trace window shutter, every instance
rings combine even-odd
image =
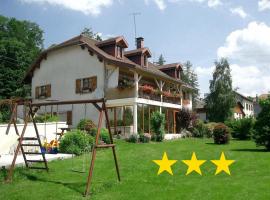
[[[92,77],[90,78],[91,82],[90,80],[90,85],[91,91],[94,91],[97,87],[97,76]]]
[[[39,97],[39,87],[36,87],[35,90],[35,98],[38,99]]]
[[[66,118],[67,122],[66,121],[67,125],[72,125],[72,111],[67,111],[67,120]]]
[[[76,79],[76,94],[81,93],[81,79]]]
[[[46,85],[46,97],[51,97],[51,85]]]

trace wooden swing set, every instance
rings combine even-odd
[[[45,170],[49,171],[47,161],[45,157],[45,153],[42,149],[42,146],[38,129],[36,123],[35,116],[40,107],[45,106],[50,106],[69,105],[80,104],[91,104],[98,110],[99,114],[97,133],[95,138],[95,142],[92,149],[92,156],[88,174],[86,186],[84,194],[86,197],[89,193],[93,172],[97,149],[104,148],[112,148],[113,155],[116,169],[118,181],[120,181],[120,176],[118,164],[115,149],[115,144],[113,143],[113,139],[110,127],[109,119],[107,110],[106,105],[106,101],[103,97],[102,99],[88,100],[61,101],[55,101],[39,103],[33,103],[29,100],[13,100],[15,99],[7,100],[1,100],[0,105],[6,104],[10,105],[11,110],[11,114],[9,122],[6,130],[6,134],[8,134],[10,130],[12,123],[16,133],[19,137],[17,147],[15,151],[12,163],[9,169],[8,174],[6,178],[6,182],[11,182],[14,170],[17,157],[21,150],[26,167],[30,169],[38,169]],[[25,105],[28,111],[24,119],[24,125],[21,134],[19,132],[17,126],[17,120],[16,118],[18,105]],[[99,144],[99,140],[103,118],[103,115],[105,115],[105,122],[107,126],[109,134],[110,144]],[[36,137],[25,137],[26,128],[29,122],[32,122],[35,130]],[[24,150],[24,146],[35,146],[40,148],[40,152],[28,152]],[[42,156],[42,160],[28,160],[27,157],[29,154]],[[30,162],[31,163],[44,163],[44,167],[31,166]],[[26,144],[22,141],[37,141],[37,144]]]

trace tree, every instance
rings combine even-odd
[[[43,47],[43,32],[37,24],[27,21],[21,21],[14,18],[8,18],[0,15],[0,99],[15,97],[24,97],[30,95],[30,86],[23,84],[23,80],[26,71],[30,65],[41,51]]]
[[[158,62],[155,63],[160,66],[165,64],[166,61],[165,60],[162,54],[159,56]]]
[[[264,146],[265,146],[267,150],[270,150],[270,109],[270,94],[267,99],[263,100],[260,100],[260,105],[262,109],[257,118],[255,125],[255,129],[254,136],[253,136],[257,145]]]
[[[92,29],[93,28],[87,28],[85,27],[81,33],[81,35],[83,35],[92,39],[95,39],[99,41],[103,41],[102,40],[101,36],[97,33],[94,33]]]
[[[232,88],[232,80],[230,67],[228,62],[227,59],[223,58],[218,62],[217,60],[215,63],[216,68],[213,74],[213,80],[210,81],[210,93],[206,98],[206,103],[207,115],[210,121],[217,122],[223,122],[230,118],[232,115],[232,108],[234,107],[235,103],[235,96],[234,92]]]
[[[183,65],[184,67],[183,72],[181,77],[183,81],[193,87],[195,90],[192,91],[192,103],[194,109],[196,106],[196,99],[198,99],[199,95],[199,88],[198,77],[195,71],[192,69],[193,67],[192,63],[189,61],[188,61]]]

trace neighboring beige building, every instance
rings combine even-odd
[[[250,117],[254,117],[254,112],[253,99],[247,97],[237,92],[235,92],[236,98],[236,103],[237,103],[234,109],[234,118],[237,119],[245,118]]]
[[[233,115],[234,119],[239,119],[249,117],[254,117],[254,109],[253,100],[237,92],[235,92],[235,98],[236,104],[233,109]],[[199,100],[197,100],[197,104],[195,110],[198,118],[204,121],[207,121],[207,114],[205,106],[205,101],[201,99]]]
[[[115,133],[128,134],[142,132],[150,132],[150,116],[152,112],[156,110],[165,113],[166,119],[166,129],[168,133],[173,133],[177,131],[175,116],[180,109],[190,109],[192,106],[192,88],[183,82],[180,75],[182,68],[181,64],[175,63],[168,66],[157,66],[148,62],[148,58],[152,56],[150,50],[143,45],[143,38],[137,38],[137,49],[129,51],[125,51],[128,45],[124,37],[120,36],[103,41],[97,41],[81,35],[80,35],[42,52],[35,62],[30,68],[24,80],[32,84],[32,94],[33,102],[60,101],[106,98],[112,128]],[[65,106],[41,108],[41,112],[56,112],[71,126],[76,126],[80,119],[87,118],[91,118],[96,124],[98,116],[95,108],[88,105],[65,105]]]

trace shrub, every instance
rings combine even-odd
[[[106,143],[106,144],[110,144],[110,140],[109,133],[108,129],[104,128],[101,128],[100,136],[101,136],[102,141]]]
[[[110,140],[109,133],[108,129],[105,128],[101,128],[100,134],[100,138],[98,139],[101,139],[104,143],[109,144],[110,144]],[[91,136],[96,137],[97,132],[97,128],[92,128],[89,132]]]
[[[224,124],[222,123],[218,123],[215,127],[213,131],[214,142],[217,144],[227,144],[229,142],[230,136],[230,131],[228,127]]]
[[[205,126],[204,122],[200,120],[196,120],[196,123],[195,121],[192,129],[193,138],[194,137],[204,137],[207,127]]]
[[[191,116],[189,112],[186,110],[181,110],[177,113],[176,120],[178,125],[179,125],[178,127],[182,129],[188,129],[190,125],[191,120]]]
[[[216,125],[216,123],[206,124],[201,120],[196,120],[194,123],[192,130],[191,128],[192,134],[192,136],[195,137],[200,137],[200,138],[204,137],[211,138],[213,135],[213,129],[215,128],[211,126],[213,126],[212,124]]]
[[[126,138],[127,142],[133,143],[137,143],[138,141],[138,135],[136,134],[131,134],[127,139]]]
[[[213,131],[215,127],[217,124],[218,123],[212,122],[206,124],[207,129],[206,136],[208,138],[212,138],[213,136]]]
[[[143,143],[149,143],[151,139],[151,134],[147,133],[143,133],[145,134],[140,134],[139,137],[139,141]]]
[[[125,126],[129,126],[133,124],[133,116],[132,109],[130,107],[126,107],[124,111],[125,125]]]
[[[82,130],[90,131],[92,129],[96,127],[96,126],[92,120],[88,119],[81,119],[77,126],[77,129]]]
[[[225,123],[231,130],[232,137],[235,138],[242,140],[250,139],[252,135],[254,128],[254,119],[250,118],[242,118],[244,119],[234,120],[230,120],[225,122]]]
[[[255,131],[254,134],[254,138],[257,145],[261,146],[265,146],[267,150],[270,150],[270,96],[268,96],[268,98],[264,100],[260,101],[260,105],[262,109],[257,118],[257,120],[254,127]]]
[[[78,130],[74,130],[65,134],[62,138],[60,142],[60,152],[64,153],[68,153],[77,155],[81,155],[85,150],[90,149],[90,148],[94,141],[93,137],[82,131]]]
[[[165,130],[164,128],[165,124],[165,115],[159,112],[160,111],[156,111],[152,113],[150,120],[151,125],[151,129],[152,129],[154,133],[155,141],[161,142],[162,140],[163,142]]]
[[[0,123],[5,123],[9,122],[10,116],[11,116],[11,112],[9,106],[7,105],[0,105]]]
[[[59,121],[59,117],[57,115],[53,115],[46,113],[48,114],[38,115],[35,117],[35,121],[38,123],[51,122],[55,122]]]

